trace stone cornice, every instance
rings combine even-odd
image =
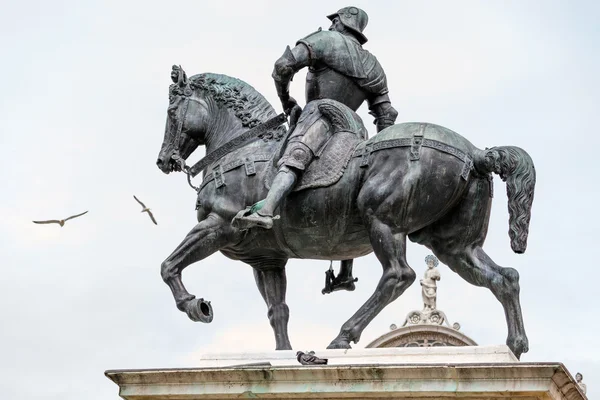
[[[212,368],[125,370],[109,370],[104,374],[119,386],[121,398],[129,400],[172,399],[184,400],[203,399],[259,398],[272,399],[359,398],[432,398],[449,396],[488,399],[500,398],[523,399],[563,399],[568,400],[585,399],[577,387],[573,379],[561,363],[490,363],[486,364],[408,364],[386,365],[349,365],[274,367]]]

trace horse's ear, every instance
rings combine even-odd
[[[187,85],[187,77],[185,71],[183,70],[181,66],[180,65],[178,69],[179,71],[178,82],[179,86],[183,88],[184,87]]]

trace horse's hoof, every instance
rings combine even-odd
[[[331,344],[326,348],[329,349],[350,349],[352,348],[349,343],[348,341],[343,340],[337,341],[339,340],[335,340],[331,342]]]
[[[507,345],[511,350],[516,357],[516,358],[520,360],[522,354],[527,353],[529,349],[528,344],[528,340],[526,336],[516,336],[518,337],[508,338],[507,341]]]
[[[206,301],[202,299],[194,299],[190,301],[186,304],[185,312],[192,321],[199,322],[208,323],[212,322],[213,318],[213,310],[210,302]]]

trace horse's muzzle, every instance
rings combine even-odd
[[[173,161],[169,158],[169,159],[170,160],[166,161],[161,157],[159,157],[156,162],[156,163],[158,167],[163,173],[168,174],[174,171],[175,169],[175,165]]]

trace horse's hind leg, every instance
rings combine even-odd
[[[516,357],[520,358],[521,354],[528,351],[528,340],[525,332],[519,298],[519,273],[514,269],[497,265],[484,251],[480,246],[470,249],[466,249],[458,253],[450,254],[434,251],[441,260],[471,284],[489,288],[503,306],[508,328],[508,335],[506,343]]]
[[[220,216],[211,213],[194,227],[174,251],[161,265],[161,276],[172,292],[178,309],[186,313],[191,320],[205,322],[212,322],[212,311],[209,303],[202,299],[196,300],[194,295],[190,294],[185,287],[181,278],[182,270],[191,264],[201,260],[211,255],[232,241],[234,236],[234,231],[229,222],[224,220]]]
[[[415,273],[406,262],[406,235],[402,234],[394,235],[389,226],[380,221],[376,217],[371,217],[368,224],[370,239],[375,253],[383,268],[383,274],[374,293],[367,301],[342,327],[339,334],[327,348],[350,348],[350,341],[358,342],[363,330],[382,309],[402,294],[414,281],[416,277]]]
[[[495,296],[501,303],[504,309],[508,328],[507,344],[517,357],[528,350],[528,340],[525,332],[519,298],[519,273],[514,269],[499,266],[483,251],[482,247],[486,236],[491,207],[490,186],[486,178],[478,178],[471,181],[468,191],[459,205],[440,221],[410,236],[411,239],[430,248],[439,259],[471,284],[490,289]]]
[[[265,259],[245,261],[254,268],[254,274],[257,286],[267,306],[268,310],[267,314],[275,336],[276,344],[276,350],[290,350],[292,349],[288,334],[289,309],[285,301],[287,284],[285,268],[288,259]]]

